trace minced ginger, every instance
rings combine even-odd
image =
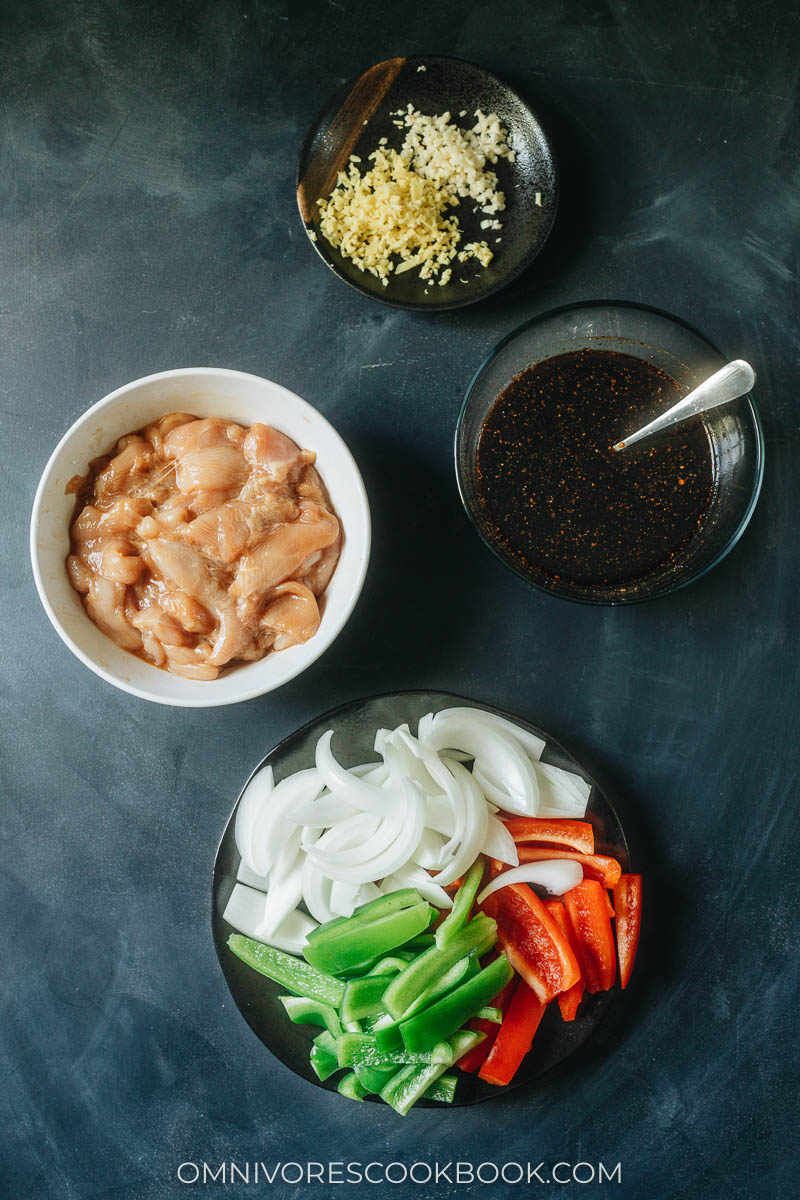
[[[377,276],[386,287],[390,275],[418,268],[421,280],[437,279],[442,285],[450,280],[449,264],[473,257],[486,268],[494,256],[486,241],[468,243],[459,251],[461,231],[456,214],[447,215],[445,209],[458,206],[461,198],[469,198],[485,214],[494,214],[505,209],[505,195],[499,190],[497,176],[485,166],[503,157],[513,162],[515,157],[506,140],[508,135],[495,114],[476,113],[476,125],[466,132],[451,124],[449,112],[434,118],[414,111],[410,104],[397,123],[408,129],[400,152],[386,146],[386,138],[369,157],[371,165],[362,175],[358,156],[352,156],[346,171],[341,171],[329,199],[318,201],[321,213],[320,230],[327,240],[361,270]],[[491,228],[500,227],[493,218]]]

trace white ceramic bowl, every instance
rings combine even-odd
[[[344,442],[325,418],[305,401],[278,384],[250,374],[218,368],[187,368],[150,375],[117,389],[87,410],[62,438],[46,466],[34,500],[30,540],[33,571],[39,595],[52,624],[64,642],[81,661],[104,680],[129,693],[154,702],[185,707],[209,707],[236,703],[267,693],[300,674],[324,652],[344,626],[360,594],[368,563],[371,537],[369,507],[360,473]],[[91,622],[67,577],[64,561],[69,552],[69,526],[75,499],[64,490],[72,476],[85,474],[90,460],[108,451],[118,438],[177,408],[202,417],[225,417],[247,426],[256,421],[275,426],[304,448],[316,451],[318,467],[344,531],[342,555],[325,595],[321,625],[314,637],[304,644],[267,655],[263,660],[234,668],[213,682],[194,681],[170,674],[121,649]]]

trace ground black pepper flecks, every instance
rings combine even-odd
[[[592,588],[628,584],[661,570],[681,554],[698,531],[709,508],[713,490],[713,465],[709,440],[699,417],[616,454],[612,445],[682,398],[672,378],[651,363],[619,352],[589,349],[557,355],[522,371],[496,399],[481,430],[477,454],[477,490],[488,533],[528,572]]]

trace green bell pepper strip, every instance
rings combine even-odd
[[[478,974],[411,1018],[401,1023],[400,1030],[405,1047],[410,1051],[422,1053],[454,1033],[481,1008],[487,1005],[513,977],[513,969],[503,953]]]
[[[453,1102],[458,1081],[458,1077],[454,1075],[443,1075],[430,1085],[424,1094],[424,1099],[431,1100],[443,1103],[451,1103]]]
[[[435,933],[425,932],[410,940],[403,948],[405,950],[419,952],[429,948],[435,944]]]
[[[480,887],[484,872],[484,865],[482,860],[478,859],[471,867],[456,893],[451,911],[437,929],[435,933],[436,945],[440,947],[447,945],[451,938],[463,928],[468,921],[474,900]]]
[[[355,1063],[353,1068],[363,1088],[370,1094],[378,1094],[400,1068],[397,1064],[381,1067],[371,1066],[365,1063]]]
[[[306,937],[309,943],[327,940],[330,935],[338,936],[345,931],[345,925],[351,932],[366,921],[372,921],[395,911],[422,903],[423,899],[416,889],[410,888],[400,890],[376,898],[356,908],[350,917],[337,917],[318,926]]]
[[[474,1014],[475,1019],[483,1020],[497,1024],[501,1024],[503,1019],[502,1011],[496,1007],[487,1006],[480,1009]]]
[[[450,991],[467,978],[471,976],[470,964],[476,960],[470,956],[466,956],[455,963],[418,996],[405,1012],[401,1019],[404,1020],[429,1005],[440,996]]]
[[[491,948],[497,940],[497,927],[494,921],[482,914],[453,936],[445,947],[433,946],[415,959],[390,983],[384,995],[384,1004],[388,1012],[395,1018],[401,1018],[422,993],[430,987],[461,959],[469,955],[480,956]]]
[[[336,1058],[329,1055],[318,1047],[312,1047],[310,1055],[310,1065],[320,1080],[324,1081],[330,1076],[340,1069]]]
[[[338,1090],[339,1094],[351,1099],[363,1102],[368,1092],[362,1085],[354,1072],[350,1072],[343,1076],[338,1085]]]
[[[387,975],[378,974],[371,976],[352,979],[347,982],[340,1009],[341,1021],[347,1022],[378,1015],[385,1011],[381,1000],[388,983]]]
[[[279,998],[292,1023],[321,1025],[334,1037],[340,1036],[343,1031],[339,1015],[333,1007],[322,1002],[304,997],[290,996],[280,996]]]
[[[400,1050],[403,1045],[400,1026],[402,1022],[433,1003],[440,996],[448,992],[480,970],[480,965],[472,955],[459,960],[437,980],[417,997],[400,1019],[385,1018],[378,1021],[374,1027],[374,1031],[379,1048],[387,1052]]]
[[[313,1044],[317,1047],[332,1055],[336,1055],[336,1040],[328,1031],[324,1031],[313,1039]]]
[[[406,1115],[412,1106],[427,1093],[429,1089],[447,1069],[442,1064],[434,1063],[423,1066],[409,1066],[400,1071],[389,1081],[380,1094],[382,1099],[402,1115]],[[460,1030],[449,1040],[450,1048],[456,1061],[480,1042],[486,1036],[478,1031]]]
[[[278,983],[293,993],[339,1008],[344,992],[344,984],[317,969],[304,960],[240,934],[231,934],[228,939],[228,946],[233,953],[250,967]]]
[[[379,1023],[374,1026],[372,1032],[380,1052],[387,1054],[402,1050],[403,1046],[402,1035],[400,1031],[401,1020],[391,1019],[385,1023]]]
[[[393,911],[373,921],[367,921],[348,931],[346,922],[342,927],[345,932],[338,933],[334,932],[327,938],[307,944],[304,949],[304,957],[309,964],[319,970],[335,974],[369,963],[379,955],[383,955],[403,944],[417,933],[425,929],[435,917],[435,910],[425,902]]]
[[[316,1037],[310,1053],[310,1064],[320,1080],[323,1081],[340,1069],[336,1052],[336,1043],[331,1034],[326,1031]]]
[[[339,1066],[352,1068],[358,1063],[381,1067],[438,1063],[448,1066],[452,1063],[452,1051],[446,1041],[433,1045],[421,1054],[404,1048],[397,1052],[385,1053],[379,1049],[374,1038],[364,1034],[342,1034],[335,1043]]]
[[[366,974],[370,976],[392,974],[398,973],[405,968],[409,961],[413,960],[414,954],[403,955],[401,958],[399,954],[380,959]]]

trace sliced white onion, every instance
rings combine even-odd
[[[318,924],[311,917],[296,908],[269,938],[262,937],[258,932],[263,923],[266,900],[264,893],[238,882],[233,888],[222,918],[239,932],[246,936],[266,940],[270,944],[291,953],[300,954],[307,941],[307,936]]]
[[[355,814],[358,810],[347,804],[340,798],[326,791],[321,797],[309,804],[304,804],[292,810],[289,816],[299,825],[315,828],[325,829],[350,816]]]
[[[444,763],[459,785],[464,799],[465,822],[463,836],[459,846],[450,863],[437,874],[436,879],[437,884],[444,887],[452,883],[468,870],[478,856],[486,835],[488,820],[488,813],[483,795],[471,774],[463,765],[452,759],[444,759]]]
[[[442,854],[447,840],[441,834],[430,828],[426,828],[417,846],[414,857],[415,863],[425,869],[431,869],[438,870],[444,866],[449,856]]]
[[[387,817],[396,814],[399,797],[349,772],[336,761],[331,750],[332,730],[328,730],[317,742],[315,758],[317,768],[327,788],[353,807]]]
[[[318,869],[311,859],[306,858],[303,869],[302,878],[302,896],[304,904],[316,921],[322,924],[334,919],[337,915],[331,907],[331,895],[332,881]]]
[[[402,745],[431,779],[436,791],[427,793],[428,796],[435,795],[437,791],[447,797],[453,814],[452,834],[443,851],[446,855],[453,855],[463,840],[466,826],[466,804],[463,788],[453,774],[442,761],[439,755],[410,734],[407,728],[400,727],[393,736],[392,742],[393,746]]]
[[[349,773],[363,779],[376,785],[383,783],[389,775],[384,763],[380,762],[370,762],[348,768]]]
[[[238,882],[266,893],[269,886],[269,880],[267,876],[262,876],[251,870],[242,858],[236,876]]]
[[[318,850],[324,853],[337,852],[362,843],[366,838],[371,838],[381,824],[381,818],[376,814],[365,812],[356,812],[329,828],[320,835],[308,837],[304,828],[302,846],[309,853],[313,850]]]
[[[447,909],[451,908],[453,901],[446,891],[433,880],[426,870],[410,862],[384,880],[380,890],[385,894],[404,888],[411,887],[416,888],[425,900],[437,907]]]
[[[433,795],[439,793],[441,789],[434,780],[422,759],[421,755],[415,752],[414,747],[419,747],[418,739],[413,739],[406,727],[405,729],[399,729],[383,739],[381,751],[391,778],[395,786],[401,786],[403,778],[409,778],[419,785],[425,795]]]
[[[488,819],[486,835],[481,849],[484,854],[490,857],[514,866],[518,865],[519,859],[517,847],[510,833],[504,824],[497,816],[490,814]]]
[[[477,898],[477,903],[482,904],[488,896],[508,885],[519,883],[526,883],[541,887],[549,893],[555,895],[562,895],[578,885],[584,876],[581,866],[573,860],[555,859],[525,864],[518,866],[495,877],[480,893]]]
[[[410,780],[405,780],[405,806],[400,819],[400,831],[394,842],[383,852],[361,863],[354,865],[334,863],[328,858],[323,868],[332,879],[360,883],[373,882],[393,873],[411,859],[424,829],[425,811],[424,798],[421,789]],[[310,860],[319,863],[315,856],[317,846],[313,846],[308,852]],[[328,833],[316,844],[321,846]],[[330,850],[329,844],[325,849]]]
[[[330,908],[338,915],[348,917],[352,915],[355,908],[381,895],[380,890],[372,883],[360,885],[338,881],[332,881],[331,890]]]
[[[327,834],[323,835],[310,851],[320,867],[356,865],[375,858],[395,844],[401,832],[401,823],[397,820],[383,819],[372,834],[356,842],[352,842],[346,849],[341,847],[331,850],[326,842]]]
[[[539,762],[535,768],[540,790],[540,801],[539,816],[562,818],[566,817],[581,818],[585,816],[586,808],[591,790],[591,785],[578,775],[552,765]]]
[[[270,874],[269,887],[261,932],[268,937],[276,931],[285,919],[298,905],[302,896],[302,877],[304,858],[300,850],[300,830],[296,828],[288,841],[278,855]]]
[[[538,808],[538,784],[531,760],[517,741],[498,726],[488,723],[477,716],[478,710],[464,709],[457,715],[437,714],[427,729],[424,744],[437,752],[453,748],[471,754],[480,768],[503,789],[504,797],[500,804],[506,811],[521,815],[535,816]]]
[[[252,827],[250,859],[247,864],[260,875],[267,876],[272,866],[283,847],[287,844],[297,824],[289,815],[294,808],[311,801],[322,791],[323,783],[319,774],[314,768],[294,774],[279,782],[263,800]]]
[[[268,800],[274,786],[273,768],[268,765],[256,774],[249,782],[238,804],[234,829],[235,842],[240,855],[250,868],[255,871],[252,859],[252,832],[255,821],[263,806]]]
[[[479,708],[470,708],[462,706],[441,710],[437,717],[448,718],[452,717],[460,718],[465,715],[501,730],[512,736],[532,759],[538,761],[545,747],[545,741],[526,729],[498,715]],[[427,734],[436,719],[433,714],[427,714],[419,721],[418,732],[421,740],[427,740]]]

